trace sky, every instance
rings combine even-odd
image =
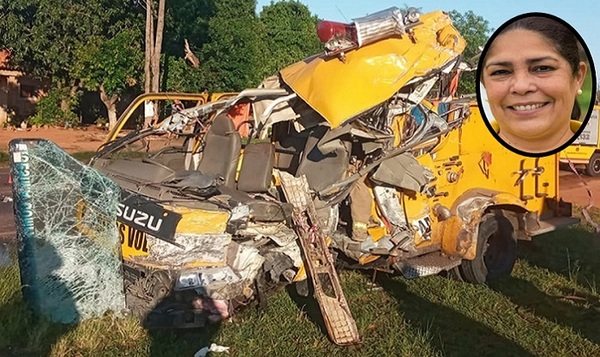
[[[600,0],[581,0],[577,2],[562,0],[502,0],[498,1],[480,0],[423,0],[414,2],[382,0],[369,1],[359,0],[299,0],[309,8],[312,13],[323,19],[341,22],[351,22],[353,18],[356,18],[394,6],[401,8],[405,6],[420,7],[424,13],[436,10],[456,10],[462,13],[470,10],[486,19],[489,23],[490,28],[495,29],[501,26],[504,22],[517,15],[529,12],[543,12],[555,15],[565,20],[577,30],[590,50],[593,60],[596,64],[596,73],[600,73],[599,69],[600,63]],[[263,6],[278,1],[268,0],[257,0],[257,12],[261,10]]]

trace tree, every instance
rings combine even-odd
[[[165,36],[163,60],[162,85],[163,90],[186,92],[201,92],[207,90],[205,69],[196,54],[200,55],[202,45],[208,42],[209,20],[214,14],[214,1],[208,0],[170,0],[167,4],[165,16]],[[187,47],[191,54],[187,57],[198,61],[196,66],[190,62],[186,62],[184,58],[188,53],[183,50]]]
[[[208,27],[209,20],[214,14],[214,1],[210,0],[169,0],[166,7],[165,18],[165,40],[163,46],[163,52],[169,56],[180,57],[184,57],[184,41],[187,39],[192,50],[196,52],[200,49],[202,45],[208,41]]]
[[[81,79],[77,77],[77,67],[80,60],[79,56],[90,43],[90,40],[109,39],[125,29],[135,28],[137,13],[131,0],[89,0],[85,1],[61,0],[0,0],[0,48],[10,48],[14,55],[12,63],[30,75],[48,80],[63,93],[68,93],[62,98],[61,108],[64,112],[68,112],[81,84]]]
[[[14,55],[13,62],[29,74],[34,76],[51,80],[55,85],[62,86],[76,85],[77,79],[72,76],[72,68],[75,61],[75,52],[87,43],[88,39],[96,34],[109,33],[122,24],[121,17],[130,10],[123,7],[128,1],[120,0],[72,1],[66,0],[0,0],[0,7],[3,21],[0,21],[0,47],[10,47]]]
[[[153,31],[154,24],[153,17],[152,4],[152,0],[145,2],[146,11],[145,32],[145,49],[144,72],[144,92],[149,94],[152,90],[152,61],[153,43],[154,43],[153,39],[154,29]]]
[[[162,48],[164,29],[165,0],[159,0],[156,31],[154,40],[154,44],[152,50],[152,92],[159,92],[160,78],[160,63]]]
[[[155,15],[154,0],[145,0],[146,14],[145,41],[145,61],[144,65],[145,83],[144,88],[146,93],[155,92],[159,92],[160,86],[160,63],[161,59],[165,17],[165,0],[159,0],[157,10]],[[147,107],[153,109],[145,111],[144,127],[148,127],[152,121],[157,119],[158,115],[157,102],[153,105]]]
[[[195,68],[189,64],[181,57],[168,56],[165,62],[164,71],[165,85],[166,91],[181,92],[193,92],[197,93],[207,91],[207,82],[204,69],[201,65],[199,68]]]
[[[201,67],[205,73],[207,80],[207,89],[212,92],[223,91],[238,91],[244,88],[257,85],[263,77],[259,71],[261,54],[265,49],[261,43],[260,26],[255,11],[255,0],[220,0],[214,2],[214,15],[208,22],[208,41],[201,50]]]
[[[99,30],[101,19],[91,15],[92,9],[87,4],[75,3],[65,0],[52,1],[48,0],[34,0],[30,1],[16,0],[5,0],[0,3],[4,15],[8,21],[0,21],[0,47],[10,47],[14,56],[12,62],[33,76],[49,79],[56,86],[60,88],[69,87],[73,93],[77,91],[77,79],[72,77],[71,72],[73,53],[84,38]],[[63,110],[69,110],[69,101],[64,100],[61,106]]]
[[[142,55],[140,31],[128,30],[120,33],[110,39],[104,39],[98,36],[89,40],[87,46],[77,53],[78,61],[75,72],[81,80],[81,85],[91,91],[99,91],[101,100],[106,105],[109,122],[109,128],[113,128],[117,120],[116,106],[125,90],[131,87],[137,86],[141,77]]]
[[[467,43],[466,49],[463,53],[463,60],[468,62],[474,68],[477,64],[477,60],[476,56],[480,53],[479,47],[483,47],[490,36],[492,30],[489,26],[489,22],[482,17],[470,10],[462,14],[455,10],[453,10],[449,12],[454,25],[465,39]],[[462,74],[459,84],[458,91],[459,95],[472,94],[476,92],[475,75],[474,71]]]
[[[261,70],[263,76],[271,75],[280,69],[290,64],[317,53],[322,52],[323,47],[319,40],[316,30],[318,19],[314,14],[313,16],[307,6],[297,1],[281,1],[264,7],[259,17],[264,29],[264,35],[263,40],[266,46],[265,56]]]

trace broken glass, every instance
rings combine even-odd
[[[76,160],[52,142],[36,139],[31,140],[17,139],[10,142],[11,162],[11,173],[13,180],[13,192],[19,252],[19,262],[24,299],[36,312],[45,315],[55,322],[74,323],[91,317],[100,316],[108,310],[120,313],[125,307],[119,237],[116,226],[116,217],[120,194],[118,186],[100,173]]]

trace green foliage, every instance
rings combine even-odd
[[[163,77],[165,81],[163,87],[170,91],[200,92],[205,91],[234,91],[257,85],[265,77],[273,74],[285,66],[321,51],[322,47],[316,34],[317,18],[311,14],[306,6],[296,1],[281,1],[264,7],[258,19],[255,14],[255,2],[247,0],[231,0],[212,2],[207,0],[185,5],[185,0],[179,0],[167,9],[167,33],[173,34],[173,38],[166,41],[167,51]],[[182,58],[183,38],[188,38],[192,50],[201,58],[200,69],[191,68]],[[193,32],[188,31],[189,23],[197,23],[197,30]],[[170,22],[176,14],[180,14],[175,24]],[[189,15],[194,13],[199,13],[194,17]]]
[[[289,0],[274,2],[264,8],[258,18],[255,11],[255,0],[171,0],[167,3],[164,47],[163,88],[170,90],[199,91],[235,91],[258,84],[261,79],[294,62],[321,51],[321,46],[316,35],[316,18],[303,3]],[[14,55],[13,63],[31,74],[49,79],[63,87],[71,87],[80,83],[87,89],[96,90],[102,85],[109,94],[118,94],[140,82],[143,52],[144,9],[139,2],[126,0],[95,0],[83,1],[61,0],[0,0],[0,47],[12,48]],[[465,58],[469,59],[477,53],[477,47],[484,44],[490,31],[487,21],[470,11],[463,14],[451,11],[454,22],[468,42]],[[183,39],[187,39],[201,61],[201,68],[197,70],[185,65],[183,58]],[[458,90],[463,94],[474,92],[474,81],[466,74]]]
[[[210,0],[168,0],[166,4],[165,19],[165,40],[163,44],[163,52],[168,55],[178,57],[184,57],[184,39],[188,39],[191,49],[195,51],[199,49],[203,43],[206,43],[208,39],[208,25],[209,19],[214,15],[214,1]]]
[[[77,98],[71,98],[68,89],[52,88],[45,97],[41,98],[38,102],[35,115],[29,119],[29,124],[38,126],[49,125],[72,126],[78,124],[78,117],[71,111],[61,109],[61,102],[67,100],[72,105],[76,104]]]
[[[76,159],[84,163],[89,163],[89,162],[94,155],[95,157],[96,152],[92,151],[81,151],[83,152],[78,152],[70,154],[72,156]]]
[[[258,85],[262,77],[257,70],[260,66],[260,55],[264,50],[260,35],[259,24],[255,11],[255,0],[221,0],[214,3],[214,16],[210,18],[208,24],[209,38],[207,43],[202,47],[201,64],[206,74],[209,92],[230,91],[238,91],[245,88]]]
[[[195,92],[201,92],[207,89],[205,70],[202,62],[200,68],[194,68],[185,61],[184,41],[188,40],[190,48],[196,55],[200,56],[202,45],[208,42],[209,36],[209,20],[214,14],[214,0],[198,0],[194,1],[184,0],[169,0],[167,4],[165,16],[165,40],[163,46],[164,53],[162,69],[162,88],[166,91]]]
[[[134,16],[131,6],[124,6],[131,2],[123,0],[97,0],[83,1],[61,0],[0,0],[0,19],[0,48],[8,47],[13,49],[15,63],[30,74],[49,79],[56,83],[70,84],[73,79],[71,75],[72,66],[76,60],[75,52],[87,43],[90,37],[100,34],[115,34],[119,32],[125,22],[126,16]]]
[[[464,13],[453,10],[449,12],[454,25],[465,39],[468,44],[463,54],[463,60],[467,62],[474,68],[477,64],[477,60],[476,56],[480,53],[479,47],[483,47],[487,41],[493,29],[489,28],[489,22],[482,17],[470,10]],[[462,74],[458,90],[458,95],[472,94],[476,92],[475,77],[475,72],[470,72]]]
[[[97,125],[103,126],[107,124],[108,123],[108,119],[104,117],[99,117],[93,122]]]
[[[316,35],[316,17],[312,15],[306,6],[296,1],[283,1],[266,6],[258,19],[254,0],[198,0],[172,0],[167,3],[164,47],[163,86],[166,90],[191,91],[233,91],[257,85],[262,79],[291,63],[321,51],[321,46]],[[33,75],[52,80],[55,86],[66,87],[80,86],[89,90],[98,90],[102,85],[108,95],[119,94],[141,82],[143,63],[143,47],[144,9],[139,3],[126,0],[98,0],[82,1],[60,0],[0,0],[0,48],[10,47],[14,54],[13,63]],[[191,48],[201,60],[201,68],[196,70],[183,61],[184,38],[188,40]]]
[[[70,122],[75,115],[68,113],[64,104],[74,101],[70,96],[77,95],[77,88],[80,82],[81,62],[90,57],[85,48],[91,44],[91,51],[102,43],[99,39],[108,40],[118,37],[124,32],[128,34],[137,28],[139,34],[143,29],[143,19],[140,15],[142,9],[132,1],[126,0],[0,0],[0,48],[10,48],[14,56],[11,62],[30,75],[52,81],[54,86],[64,88],[73,88],[68,92],[69,96],[63,103],[64,112],[60,116]],[[46,108],[42,108],[32,121],[41,123],[49,123],[59,115],[56,110],[50,110],[51,104]],[[113,90],[118,86],[115,79],[124,70],[110,71],[117,69],[115,65],[109,64],[108,79],[113,81]],[[121,42],[122,47],[113,46],[115,56],[119,56],[122,51],[136,43]],[[84,78],[88,80],[93,76],[89,74]],[[50,98],[47,103],[53,102]]]
[[[313,16],[307,6],[297,1],[280,1],[264,7],[259,17],[264,29],[263,40],[266,46],[261,72],[264,77],[275,73],[279,70],[290,64],[317,53],[322,52],[322,45],[317,37],[316,27],[318,19],[314,14]]]
[[[582,113],[585,115],[593,100],[592,95],[593,82],[592,73],[593,69],[589,67],[589,62],[587,62],[587,70],[585,79],[581,89],[582,89],[583,93],[579,96],[578,100],[579,104],[582,109]]]
[[[489,22],[481,16],[475,14],[474,12],[470,10],[462,14],[455,10],[450,11],[450,15],[454,25],[465,39],[467,42],[467,46],[464,52],[465,59],[468,60],[480,53],[479,47],[483,47],[493,30],[489,26]]]
[[[6,166],[8,164],[9,158],[9,154],[1,150],[0,151],[0,167]]]
[[[142,75],[143,61],[143,51],[142,47],[143,41],[139,32],[131,30],[126,30],[109,39],[98,36],[91,38],[85,46],[79,48],[76,54],[78,60],[74,67],[74,72],[81,81],[82,86],[89,90],[98,90],[102,85],[108,95],[120,94],[128,88],[137,85]]]
[[[166,81],[165,86],[168,91],[182,92],[197,93],[206,91],[206,84],[205,71],[202,67],[198,68],[194,68],[188,64],[186,62],[183,58],[176,58],[168,55],[164,69],[165,73],[163,78]]]

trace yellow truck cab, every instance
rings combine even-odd
[[[595,105],[590,118],[584,130],[574,142],[560,153],[560,162],[567,164],[570,162],[577,166],[585,166],[585,171],[587,175],[595,177],[600,176],[600,136],[599,138],[600,126],[599,116],[600,110],[600,105]]]

